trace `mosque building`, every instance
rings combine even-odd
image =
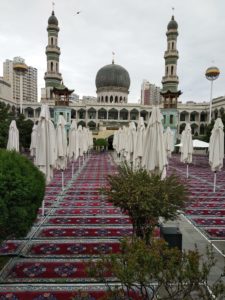
[[[102,67],[98,71],[95,79],[97,98],[92,101],[73,102],[69,99],[74,90],[64,86],[62,74],[60,72],[60,48],[58,44],[59,24],[54,11],[52,13],[48,20],[47,32],[48,34],[48,43],[45,51],[47,60],[47,69],[44,76],[45,86],[41,91],[41,102],[23,102],[23,111],[26,117],[34,121],[38,121],[42,103],[48,103],[52,120],[57,123],[59,114],[63,114],[69,126],[72,120],[76,119],[78,125],[87,126],[92,130],[96,137],[102,137],[106,138],[113,135],[114,131],[124,125],[128,125],[130,121],[138,122],[140,116],[144,118],[146,125],[151,115],[152,105],[147,105],[136,103],[129,103],[128,98],[130,86],[132,82],[128,72],[124,67],[117,64],[113,58],[112,63]],[[178,101],[181,92],[178,87],[179,81],[177,74],[177,63],[179,56],[177,48],[178,29],[178,25],[173,15],[168,24],[166,33],[167,39],[167,48],[164,55],[165,63],[165,73],[162,79],[162,84],[161,95],[163,100],[160,106],[164,119],[164,127],[170,126],[173,131],[179,135],[184,128],[187,122],[191,123],[192,133],[196,135],[204,135],[209,118],[209,102],[200,103],[190,102],[183,104]],[[215,118],[224,112],[225,106],[225,97],[220,97],[212,101],[212,117]],[[0,78],[0,91],[3,90],[5,94],[0,94],[0,101],[4,101],[16,109],[17,105],[6,95],[11,88],[4,80]]]

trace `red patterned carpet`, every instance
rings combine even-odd
[[[98,259],[100,254],[118,253],[120,249],[120,238],[132,235],[132,228],[128,216],[124,215],[110,203],[104,201],[103,196],[99,193],[99,189],[106,184],[106,175],[116,172],[116,167],[109,154],[92,154],[82,167],[81,171],[76,173],[71,181],[71,167],[64,172],[66,187],[63,194],[61,188],[61,172],[55,172],[54,181],[46,188],[45,201],[46,209],[44,218],[41,217],[41,207],[39,211],[39,215],[33,227],[25,240],[13,240],[4,242],[0,248],[0,253],[4,254],[8,253],[20,255],[12,258],[1,274],[0,281],[0,300],[69,300],[73,296],[79,294],[79,291],[88,292],[90,300],[98,300],[104,295],[106,288],[103,284],[97,282],[87,274],[87,262],[89,258]],[[109,282],[116,284],[110,273],[105,275]],[[136,295],[131,295],[131,299],[139,299]],[[78,170],[78,163],[74,168]]]
[[[194,163],[189,166],[190,177],[186,180],[186,165],[179,161],[180,156],[174,156],[171,160],[171,168],[169,168],[169,173],[176,171],[175,172],[183,179],[184,183],[188,186],[190,194],[190,202],[188,204],[184,213],[189,220],[196,226],[211,240],[225,240],[225,169],[217,173],[217,185],[216,192],[213,192],[213,183],[214,175],[209,166],[208,161],[208,157],[203,156],[199,156],[193,159]]]

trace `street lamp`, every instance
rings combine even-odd
[[[211,67],[210,67],[206,70],[205,75],[208,80],[211,81],[210,94],[210,108],[209,119],[209,123],[211,123],[211,119],[212,105],[212,99],[213,85],[213,81],[217,79],[218,78],[220,74],[220,70],[217,67],[213,66]]]
[[[25,64],[25,60],[20,57],[15,57],[13,61],[13,68],[16,73],[19,77],[19,81],[20,93],[19,91],[20,99],[20,114],[24,113],[23,112],[23,78],[28,69],[27,65]]]

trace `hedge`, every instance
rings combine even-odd
[[[0,149],[0,223],[0,240],[13,237],[22,237],[26,235],[33,223],[37,215],[38,208],[40,207],[44,196],[45,188],[45,179],[43,175],[33,164],[30,160],[16,152]]]

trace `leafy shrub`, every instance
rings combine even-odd
[[[23,236],[27,233],[36,217],[38,209],[41,205],[42,200],[44,196],[45,186],[45,180],[44,176],[28,159],[13,151],[7,151],[0,148],[0,212],[1,210],[0,219],[0,240],[10,236],[18,237]]]

